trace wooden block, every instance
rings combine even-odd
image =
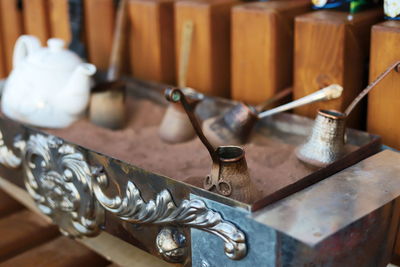
[[[51,37],[61,38],[67,42],[68,44],[71,40],[71,31],[69,21],[69,11],[68,0],[48,0],[49,15],[50,19],[50,23]]]
[[[294,17],[310,10],[310,0],[290,0],[283,1],[257,2],[236,6],[232,9],[232,38],[231,42],[232,50],[232,95],[233,99],[245,102],[251,104],[258,104],[266,99],[270,98],[280,90],[292,85],[293,45]]]
[[[2,29],[1,24],[2,23],[0,19],[0,79],[5,78],[7,75],[6,62],[6,58],[4,54],[4,41]]]
[[[23,209],[23,206],[18,202],[11,197],[3,191],[0,191],[0,218],[1,218],[17,211]]]
[[[130,64],[133,76],[141,79],[161,82],[169,84],[175,84],[175,60],[174,27],[174,0],[134,0],[129,2],[130,34]]]
[[[32,249],[1,263],[1,267],[28,266],[54,267],[87,266],[107,266],[107,261],[105,259],[73,240],[65,237],[58,237],[58,238]]]
[[[0,221],[0,261],[3,261],[16,255],[26,250],[43,243],[53,238],[58,235],[58,231],[56,227],[48,223],[40,217],[29,211],[23,209],[23,211],[4,217]]]
[[[38,37],[42,43],[42,45],[46,45],[46,43],[50,36],[50,32],[48,12],[47,3],[45,0],[23,0],[23,7],[24,25],[25,33],[31,35]]]
[[[9,73],[12,69],[12,64],[13,52],[15,43],[18,38],[22,33],[22,12],[18,4],[18,0],[0,0],[0,11],[1,13],[0,18],[1,22],[0,24],[2,28],[2,38],[4,49],[4,54],[6,61],[6,69]]]
[[[189,20],[193,21],[194,28],[187,77],[187,86],[191,87],[203,93],[216,96],[230,97],[230,11],[233,5],[240,3],[236,0],[226,0],[198,1],[194,0],[192,1],[178,1],[175,6],[175,18],[176,62],[179,62],[179,52],[181,48],[182,30],[184,23]]]
[[[89,61],[97,66],[98,69],[105,70],[108,68],[113,37],[115,13],[115,9],[114,0],[85,0],[84,3],[86,34],[86,39]]]
[[[382,136],[384,145],[385,144],[400,150],[400,127],[397,116],[400,112],[400,73],[394,72],[388,76],[370,92],[368,99],[368,131]],[[400,40],[400,21],[388,21],[383,23],[375,25],[372,29],[371,44],[370,77],[370,81],[375,80],[380,73],[384,72],[386,68],[400,60],[400,52],[399,48]]]
[[[342,112],[366,85],[366,69],[369,52],[370,27],[377,22],[382,17],[382,13],[380,9],[371,9],[373,10],[364,11],[353,15],[353,19],[349,21],[347,13],[335,11],[319,11],[310,13],[297,17],[295,21],[295,42],[294,75],[294,97],[297,99],[313,92],[333,83],[340,84],[345,88],[341,98],[332,101],[313,104],[297,109],[296,113],[313,118],[316,116],[317,109],[335,109]],[[363,124],[360,106],[351,114],[348,123],[349,126],[358,127]]]

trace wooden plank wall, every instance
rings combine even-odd
[[[15,43],[19,36],[23,34],[29,34],[37,36],[44,46],[49,38],[54,37],[64,39],[67,43],[71,40],[71,36],[69,23],[68,0],[0,0],[0,78],[6,77],[12,69],[12,56]],[[106,69],[108,65],[108,61],[111,48],[115,11],[114,0],[84,0],[84,27],[85,35],[81,38],[86,41],[88,49],[88,60],[95,64],[101,69]]]
[[[6,72],[3,74],[6,75],[11,71],[12,67],[12,57],[14,45],[17,39],[23,32],[22,14],[21,5],[18,4],[18,0],[0,0],[0,8],[1,32],[2,36],[1,37],[2,49],[0,58],[5,58],[5,66]],[[2,76],[3,78],[6,76]]]
[[[18,202],[3,191],[0,187],[0,266],[4,267],[23,266],[50,266],[54,267],[71,266],[96,266],[103,267],[107,266],[111,263],[94,252],[70,238],[64,237],[60,237],[60,233],[55,225],[51,224],[48,220],[27,209]]]

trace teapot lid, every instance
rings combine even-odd
[[[49,48],[42,48],[28,56],[27,62],[43,68],[50,68],[56,70],[63,70],[67,71],[75,69],[79,65],[83,62],[81,58],[75,53],[65,48],[65,41],[61,39],[57,38],[50,38],[47,43]]]

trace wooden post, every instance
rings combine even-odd
[[[236,100],[243,101],[250,104],[258,104],[264,100],[270,98],[280,90],[292,85],[293,36],[294,26],[294,17],[305,12],[310,11],[310,0],[290,0],[286,1],[255,2],[233,7],[232,15],[232,38],[231,42],[232,52],[232,97]]]
[[[115,11],[114,0],[84,0],[85,22],[85,26],[88,56],[90,62],[96,65],[97,68],[104,71],[109,67],[110,55],[112,44],[114,27]]]
[[[107,266],[107,260],[99,255],[70,238],[64,237],[59,237],[42,244],[41,244],[11,258],[1,263],[4,266],[50,266],[54,267],[75,266]]]
[[[10,196],[4,192],[5,191],[0,190],[0,218],[4,217],[17,211],[22,209],[23,207],[22,205]]]
[[[393,72],[372,90],[369,95],[368,106],[368,131],[382,136],[384,145],[385,144],[400,150],[400,127],[397,116],[400,114],[400,73]],[[400,41],[400,21],[388,21],[376,25],[372,28],[371,45],[370,80],[371,82],[388,67],[400,59],[400,51],[399,47]]]
[[[129,15],[131,28],[130,31],[130,65],[133,76],[142,79],[149,80],[171,84],[175,84],[175,75],[174,18],[174,0],[133,0],[129,2]]]
[[[71,40],[71,31],[69,21],[69,11],[68,0],[48,0],[50,20],[51,37],[59,38],[65,40],[68,44]]]
[[[193,0],[191,1],[178,1],[175,6],[175,18],[176,62],[180,62],[180,54],[183,26],[187,20],[193,21],[193,37],[191,45],[187,76],[187,86],[191,87],[203,93],[216,96],[230,97],[230,13],[232,6],[240,2],[236,0],[221,0],[199,1]]]
[[[8,73],[12,70],[12,64],[13,52],[15,43],[18,38],[22,33],[22,12],[19,6],[17,0],[0,0],[0,13],[1,11],[0,17],[2,30],[2,38],[4,49],[4,54],[6,61],[6,69]]]
[[[7,76],[6,61],[4,45],[4,36],[2,26],[1,28],[2,23],[0,20],[0,79],[2,79],[6,77]]]
[[[311,93],[332,83],[336,83],[344,87],[344,91],[342,97],[333,101],[317,103],[305,106],[296,110],[296,113],[313,118],[316,116],[317,109],[334,109],[339,111],[343,111],[363,88],[367,84],[366,75],[367,71],[366,69],[369,52],[370,30],[372,25],[379,21],[383,17],[381,9],[373,9],[352,15],[351,21],[347,12],[329,11],[319,11],[310,13],[297,17],[295,22],[294,96],[296,99]],[[363,124],[361,110],[359,106],[351,115],[347,125],[354,127],[359,127]]]
[[[43,0],[23,0],[23,4],[24,26],[26,34],[33,35],[39,38],[43,45],[45,45],[50,36],[49,18],[48,15],[47,1]]]
[[[38,245],[51,239],[58,235],[57,227],[47,222],[40,217],[31,212],[26,210],[22,210],[0,219],[0,234],[2,238],[0,240],[0,261],[2,261],[26,250]]]

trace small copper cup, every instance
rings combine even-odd
[[[297,158],[308,165],[318,167],[320,168],[328,165],[339,159],[345,155],[345,125],[347,116],[343,113],[332,110],[319,110],[310,136],[306,143],[297,149],[296,152]]]
[[[207,190],[218,193],[225,196],[228,196],[236,200],[249,203],[254,199],[253,193],[255,192],[253,183],[251,181],[245,157],[245,151],[240,146],[219,146],[215,152],[218,158],[218,162],[213,162],[212,170],[210,175],[208,175],[204,181],[204,188]]]
[[[313,127],[311,135],[305,144],[299,147],[296,151],[297,158],[308,165],[321,168],[326,166],[345,156],[346,152],[345,147],[345,127],[346,119],[362,99],[379,83],[390,73],[393,71],[399,72],[400,68],[400,60],[390,66],[363,90],[359,94],[350,104],[343,113],[335,110],[319,110]]]
[[[180,102],[186,113],[196,133],[208,151],[212,160],[212,166],[210,175],[206,177],[203,185],[206,190],[210,190],[222,195],[231,197],[231,198],[248,203],[251,203],[254,199],[258,197],[258,191],[254,190],[255,188],[251,181],[248,171],[243,148],[236,146],[221,146],[216,149],[210,143],[204,134],[190,104],[189,104],[185,94],[180,89],[167,89],[165,93],[167,100],[176,103]]]

